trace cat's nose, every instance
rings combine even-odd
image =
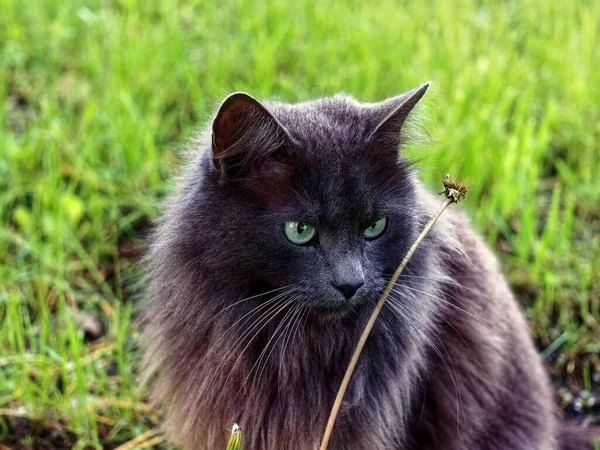
[[[331,284],[348,300],[353,297],[358,290],[365,283],[365,277],[360,254],[358,251],[348,251],[331,252],[332,257],[329,262],[331,269]]]
[[[334,282],[334,286],[344,295],[346,299],[350,299],[364,283],[364,279],[357,279],[359,280],[347,281],[338,284]]]

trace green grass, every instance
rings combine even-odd
[[[600,366],[598,333],[600,316],[600,163],[600,3],[596,1],[517,1],[493,2],[436,0],[432,2],[358,1],[330,4],[313,1],[228,2],[101,0],[5,0],[0,3],[0,441],[33,446],[40,434],[23,437],[16,430],[39,420],[38,430],[51,428],[78,448],[115,446],[154,428],[160,416],[150,410],[136,380],[138,332],[132,323],[136,310],[137,255],[149,220],[155,217],[179,160],[178,151],[227,93],[242,89],[260,98],[273,97],[293,101],[345,91],[362,100],[380,100],[432,79],[434,86],[426,100],[427,126],[436,142],[411,152],[422,157],[422,177],[437,189],[446,171],[460,177],[470,188],[469,200],[462,204],[499,254],[545,352],[558,348],[551,356],[557,374],[570,375],[569,383],[593,388]],[[83,313],[94,312],[108,331],[98,342],[87,343],[78,321]]]

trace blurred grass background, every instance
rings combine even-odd
[[[227,93],[240,89],[259,97],[295,101],[345,91],[364,101],[380,100],[432,79],[433,93],[426,98],[427,128],[436,141],[425,149],[413,149],[421,158],[422,178],[436,189],[446,171],[460,177],[470,188],[469,200],[462,205],[500,256],[512,284],[526,311],[557,385],[562,385],[557,401],[574,415],[596,409],[600,375],[600,147],[600,2],[560,0],[486,2],[476,0],[417,2],[238,1],[234,2],[106,0],[0,1],[0,443],[21,448],[113,448],[150,430],[148,446],[161,440],[152,433],[160,418],[136,383],[138,333],[132,323],[136,310],[138,267],[142,239],[177,168],[179,150]]]

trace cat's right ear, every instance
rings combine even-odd
[[[214,120],[212,130],[212,160],[215,167],[222,172],[223,177],[235,177],[240,175],[252,164],[263,160],[285,143],[288,137],[288,133],[283,127],[261,103],[248,94],[242,92],[238,92],[230,95],[224,100]]]

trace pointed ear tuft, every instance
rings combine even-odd
[[[259,160],[269,155],[286,142],[287,132],[261,103],[246,93],[238,92],[228,96],[221,105],[213,123],[212,132],[212,158],[214,166],[226,176],[235,176],[240,175],[250,162]]]
[[[428,90],[431,83],[427,82],[422,85],[408,92],[386,100],[378,104],[377,108],[380,112],[381,119],[370,136],[370,139],[382,143],[388,143],[393,142],[399,145],[402,128],[406,120],[415,107]]]

